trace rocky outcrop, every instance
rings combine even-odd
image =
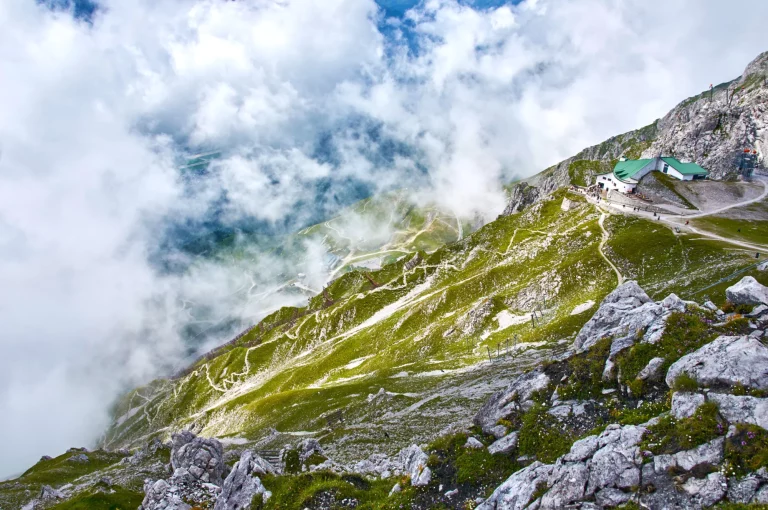
[[[423,486],[428,484],[431,479],[431,471],[427,464],[428,456],[422,449],[415,445],[411,446],[401,450],[398,456],[399,461],[402,465],[406,474],[410,476],[412,486]]]
[[[640,485],[642,458],[638,445],[645,431],[644,427],[611,425],[602,433],[575,442],[570,452],[549,466],[536,461],[526,468],[515,473],[494,491],[492,495],[478,508],[484,510],[502,510],[527,508],[530,504],[541,509],[558,509],[600,494],[601,500],[626,501],[631,497],[631,489]],[[537,503],[532,500],[537,493],[541,495]]]
[[[524,209],[524,208],[537,202],[543,194],[542,190],[525,182],[517,183],[512,190],[508,204],[502,214],[504,217],[519,212]]]
[[[491,434],[498,438],[504,437],[508,432],[504,426],[498,424],[499,420],[521,409],[526,409],[532,405],[531,397],[535,392],[546,388],[550,382],[549,377],[541,370],[534,370],[520,375],[505,389],[495,394],[483,405],[474,418],[474,423],[486,433]]]
[[[736,284],[726,289],[726,296],[729,301],[734,304],[759,305],[764,304],[768,304],[768,287],[761,284],[753,277],[749,276],[743,278]]]
[[[185,468],[194,479],[219,485],[222,483],[222,477],[225,466],[223,462],[223,448],[219,440],[198,437],[190,431],[183,431],[172,436],[172,445],[171,464],[174,469]]]
[[[385,454],[378,453],[370,455],[366,460],[357,462],[353,467],[353,471],[357,473],[378,477],[382,479],[401,474],[404,468],[400,462],[391,459]]]
[[[265,502],[271,494],[265,488],[259,477],[269,473],[275,474],[274,468],[262,458],[253,454],[249,451],[245,451],[223,483],[221,495],[216,500],[214,510],[240,510],[249,508],[254,496],[261,495]]]
[[[153,483],[151,482],[145,485],[145,497],[139,510],[191,510],[191,506],[182,501],[181,496],[177,490],[174,490],[172,486],[164,480],[158,480]]]
[[[666,383],[671,387],[678,376],[685,374],[695,379],[700,386],[713,387],[725,386],[732,387],[739,384],[751,388],[762,390],[768,389],[768,348],[755,338],[746,336],[723,336],[693,352],[682,357],[671,366],[666,375]]]
[[[497,440],[490,445],[489,444],[488,451],[492,454],[508,454],[512,452],[517,447],[518,439],[518,432],[513,432]]]

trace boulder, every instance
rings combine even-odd
[[[759,426],[768,430],[768,399],[749,396],[740,396],[727,394],[709,393],[707,396],[707,400],[714,402],[718,405],[720,414],[730,423],[747,423]]]
[[[716,466],[722,463],[724,456],[724,438],[720,437],[690,450],[679,452],[672,455],[659,455],[654,458],[654,471],[659,474],[666,472],[674,468],[678,468],[689,471],[700,465]]]
[[[761,284],[752,276],[746,276],[736,284],[726,289],[726,296],[729,301],[734,304],[742,304],[753,305],[768,304],[768,287]]]
[[[172,436],[171,464],[174,469],[183,468],[187,470],[193,478],[202,482],[209,482],[221,486],[225,465],[223,461],[224,452],[221,443],[215,439],[198,437],[190,431],[183,431]]]
[[[581,461],[585,460],[593,455],[598,450],[599,446],[598,436],[593,435],[576,441],[572,446],[569,453],[564,456],[563,460],[568,462]]]
[[[464,448],[477,449],[482,449],[486,447],[477,439],[473,437],[469,437],[464,445]]]
[[[584,498],[586,484],[589,478],[590,469],[583,463],[563,464],[557,463],[555,466],[547,482],[549,489],[541,498],[540,509],[560,509],[572,503],[580,500]]]
[[[668,318],[674,311],[684,311],[687,304],[673,293],[660,302],[653,302],[635,281],[628,281],[618,287],[605,298],[594,315],[582,328],[577,335],[574,344],[577,352],[586,351],[603,338],[612,338],[609,357],[603,375],[604,379],[612,379],[614,367],[613,359],[618,353],[639,341],[646,343],[655,343],[661,338]]]
[[[354,472],[371,476],[377,476],[381,478],[388,478],[392,476],[396,476],[402,474],[404,465],[396,460],[392,460],[385,454],[378,453],[370,455],[366,460],[357,462],[353,467]]]
[[[224,481],[221,493],[215,503],[214,510],[239,510],[249,508],[254,496],[261,495],[265,502],[269,496],[258,475],[264,475],[264,466],[271,467],[268,463],[258,456],[253,454],[249,451],[245,451]]]
[[[488,451],[492,454],[496,454],[500,453],[505,454],[511,453],[517,446],[518,440],[518,432],[513,432],[497,440],[488,447]]]
[[[506,429],[498,424],[499,420],[521,409],[521,405],[530,399],[534,392],[547,388],[550,382],[549,378],[540,368],[525,373],[514,379],[507,388],[494,394],[481,408],[473,419],[474,423],[482,429],[484,433],[492,434],[499,439],[506,434]]]
[[[313,438],[309,438],[300,442],[298,446],[299,456],[300,462],[302,465],[314,454],[326,457],[323,449],[317,440]]]
[[[192,507],[184,502],[179,495],[171,490],[171,486],[164,480],[159,480],[154,483],[150,482],[145,485],[145,497],[139,510],[191,510]]]
[[[682,374],[686,374],[692,377],[702,386],[716,387],[725,385],[731,387],[739,384],[752,388],[763,390],[768,389],[768,349],[757,339],[744,336],[721,336],[697,350],[682,357],[671,366],[666,375],[666,383],[671,387],[678,376]]]
[[[537,461],[513,474],[495,490],[487,500],[477,507],[477,510],[521,510],[525,508],[531,503],[532,497],[542,485],[546,485],[549,478],[555,466],[543,464]]]
[[[752,500],[761,484],[761,481],[755,475],[750,475],[739,480],[732,481],[727,493],[728,498],[730,502],[740,504],[747,504]]]
[[[664,358],[659,357],[655,357],[649,361],[647,365],[637,374],[637,379],[644,380],[653,381],[657,381],[662,379],[662,373],[661,368],[664,362]]]
[[[595,494],[595,500],[599,508],[611,508],[616,507],[625,503],[631,498],[631,494],[625,492],[614,488],[605,488]]]
[[[403,465],[405,473],[409,475],[413,486],[420,486],[427,485],[431,478],[431,470],[427,465],[428,457],[426,453],[421,450],[417,445],[412,445],[400,451],[398,455],[400,463]]]
[[[698,506],[706,508],[710,507],[720,500],[726,495],[727,489],[727,481],[725,477],[722,473],[716,472],[709,474],[705,479],[690,478],[682,485],[682,489],[689,495]]]
[[[705,398],[703,394],[686,392],[677,392],[673,394],[671,408],[671,413],[674,417],[679,419],[683,418],[687,418],[693,415],[699,407],[705,402]]]

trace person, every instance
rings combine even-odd
[[[688,225],[689,224],[689,220],[686,220],[685,225]]]

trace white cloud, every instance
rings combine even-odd
[[[231,310],[248,319],[294,298],[271,291],[275,282],[262,275],[296,266],[258,253],[238,264],[218,261],[194,263],[186,277],[161,276],[148,261],[166,217],[200,219],[214,199],[227,192],[226,218],[250,217],[278,222],[287,215],[302,215],[298,207],[318,179],[360,179],[376,187],[413,186],[418,168],[427,168],[432,189],[427,197],[461,214],[496,215],[503,206],[500,178],[530,174],[611,135],[647,124],[685,97],[739,74],[747,62],[764,48],[765,2],[569,0],[542,0],[480,11],[448,0],[431,0],[408,13],[406,20],[389,23],[389,37],[378,31],[381,14],[372,0],[257,0],[230,2],[207,0],[107,0],[89,25],[28,0],[0,2],[0,323],[0,415],[0,436],[16,438],[0,461],[0,472],[19,470],[40,455],[91,441],[104,425],[106,404],[123,386],[153,375],[185,354],[178,326],[183,323],[189,300],[209,311],[210,326]],[[191,196],[175,170],[182,147],[220,148],[226,152],[212,176],[200,180]],[[321,248],[313,245],[302,263],[313,285],[322,285]],[[331,140],[331,160],[316,157],[320,139]],[[245,291],[264,299],[243,302]],[[390,143],[409,148],[391,155]]]

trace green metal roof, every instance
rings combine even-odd
[[[641,159],[639,160],[631,160],[619,161],[614,168],[613,173],[621,180],[631,179],[633,175],[653,160],[649,159]]]
[[[678,159],[670,157],[662,157],[661,159],[683,175],[695,175],[708,174],[708,171],[698,165],[694,163],[681,163]]]

